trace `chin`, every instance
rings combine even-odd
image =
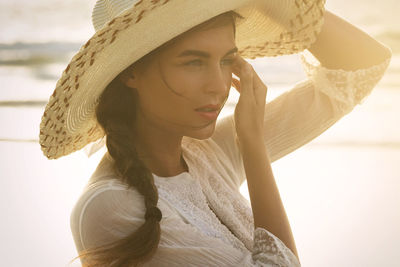
[[[215,131],[216,121],[215,122],[201,129],[189,131],[191,132],[186,135],[187,136],[195,139],[202,140],[207,139],[211,137]]]

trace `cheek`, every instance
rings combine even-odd
[[[157,82],[147,84],[149,85],[140,92],[139,93],[139,103],[141,107],[144,111],[149,112],[155,114],[160,117],[169,118],[173,118],[185,113],[190,106],[191,101],[189,101],[187,97],[182,97],[172,92],[164,85]],[[181,83],[179,88],[188,88]]]
[[[172,94],[176,96],[180,96],[187,99],[196,98],[198,93],[200,92],[207,80],[204,73],[198,72],[178,71],[167,73],[162,77],[161,81],[167,92]]]

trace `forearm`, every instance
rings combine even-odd
[[[290,226],[273,174],[269,159],[264,146],[262,138],[258,138],[240,145],[246,174],[249,193],[254,219],[254,227],[261,227],[269,231],[275,235],[298,257],[294,239]]]
[[[333,69],[356,70],[362,68],[367,68],[373,65],[380,63],[392,55],[390,49],[350,23],[328,11],[325,11],[324,24],[316,40],[308,50],[321,62],[321,65],[327,68]]]

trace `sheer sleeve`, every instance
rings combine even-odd
[[[357,104],[361,104],[370,93],[382,77],[390,62],[390,57],[381,63],[368,68],[351,71],[328,69],[323,66],[306,50],[300,54],[302,64],[307,75],[307,79],[299,82],[291,89],[266,104],[265,108],[264,129],[265,133],[264,138],[265,145],[271,162],[275,161],[297,149],[317,137],[345,115],[352,111]],[[224,118],[218,123],[214,139],[231,159],[236,163],[240,158],[236,139],[236,134],[233,115]],[[244,181],[246,176],[242,175],[234,178],[238,188]]]
[[[239,249],[215,237],[207,235],[188,223],[164,201],[160,199],[158,205],[163,215],[161,222],[161,238],[157,251],[151,260],[141,266],[265,266],[300,266],[296,256],[276,237],[265,229],[257,228],[254,232],[254,252]],[[137,191],[114,187],[103,190],[98,190],[88,199],[80,213],[79,226],[79,231],[83,249],[103,245],[117,240],[136,230],[144,221],[144,207],[143,200]]]
[[[299,54],[303,68],[309,80],[322,92],[332,98],[340,102],[344,108],[344,112],[349,111],[358,104],[362,104],[382,77],[390,63],[391,57],[388,58],[379,64],[366,68],[353,71],[348,71],[341,69],[334,69],[334,70],[323,67],[320,63],[308,50],[305,50]]]

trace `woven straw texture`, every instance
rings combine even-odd
[[[274,0],[268,1],[232,0],[226,1],[204,0],[142,0],[138,1],[126,0],[99,0],[94,9],[92,17],[96,32],[71,60],[58,81],[54,92],[50,98],[41,121],[39,140],[43,152],[48,158],[53,159],[69,154],[82,148],[89,143],[100,139],[104,134],[95,117],[95,107],[102,92],[109,82],[128,66],[149,52],[182,33],[207,20],[226,11],[233,10],[242,15],[245,19],[239,20],[236,29],[236,44],[242,57],[253,59],[259,57],[269,57],[297,53],[309,47],[315,40],[322,26],[325,0]]]

